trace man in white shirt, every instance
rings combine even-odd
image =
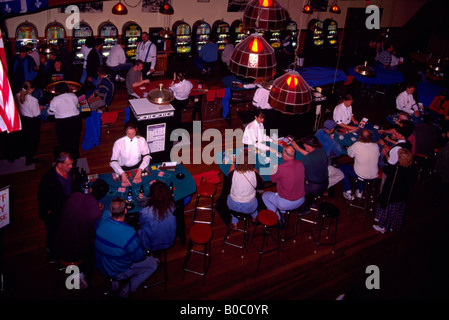
[[[142,170],[146,169],[150,162],[150,151],[146,139],[137,135],[137,125],[129,120],[125,125],[126,136],[120,138],[114,143],[110,165],[117,174],[121,176],[122,181],[121,185],[126,187],[132,185],[128,178],[126,171],[138,169],[132,182],[138,184],[142,181]]]
[[[396,108],[401,111],[403,111],[410,115],[416,114],[414,115],[419,116],[419,111],[418,106],[413,96],[416,86],[412,83],[408,83],[410,84],[407,84],[406,90],[402,92],[397,96],[396,101]]]
[[[148,32],[142,32],[142,41],[138,45],[136,51],[136,60],[142,60],[144,63],[144,67],[142,71],[144,78],[148,78],[155,70],[157,58],[157,50],[156,45],[149,40],[149,36]]]
[[[173,91],[174,99],[171,103],[175,110],[175,121],[179,129],[182,121],[182,110],[188,105],[189,101],[189,96],[193,87],[193,85],[190,81],[185,79],[185,75],[181,73],[174,73],[173,80],[168,90]]]
[[[372,134],[367,130],[365,129],[361,131],[359,141],[356,142],[348,148],[348,156],[354,159],[354,165],[347,164],[339,166],[344,175],[342,182],[343,194],[347,200],[353,200],[354,196],[352,195],[350,178],[361,178],[366,181],[376,179],[378,176],[378,165],[380,153],[378,145],[372,141]],[[355,195],[358,199],[362,197],[364,186],[364,182],[359,180],[356,187]]]
[[[224,38],[225,43],[226,43],[222,52],[221,57],[222,62],[225,63],[228,68],[230,67],[230,62],[233,52],[235,48],[233,44],[231,42],[230,37],[225,37],[227,38]]]
[[[106,65],[116,74],[115,80],[118,81],[124,82],[126,75],[129,70],[133,65],[133,64],[127,61],[124,49],[125,45],[123,39],[119,37],[118,43],[113,46],[108,56],[106,61]]]
[[[351,95],[346,95],[341,103],[337,105],[334,109],[333,114],[333,119],[339,127],[347,131],[353,131],[357,130],[357,126],[358,122],[354,118],[352,107],[353,99]],[[351,125],[351,121],[353,124],[355,125]]]
[[[269,151],[273,152],[273,153],[277,154],[277,151],[267,145],[266,142],[277,143],[272,139],[267,135],[266,135],[263,123],[265,119],[265,114],[264,110],[257,108],[255,112],[255,120],[249,123],[245,128],[242,141],[246,145],[251,145],[264,152]]]

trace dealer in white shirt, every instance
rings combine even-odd
[[[265,113],[263,109],[257,108],[255,112],[255,119],[246,126],[244,132],[242,142],[246,145],[251,145],[255,147],[259,150],[264,152],[269,151],[273,152],[273,153],[277,154],[277,151],[266,144],[266,142],[274,143],[278,143],[272,139],[267,135],[266,135],[263,123],[265,119]]]
[[[414,99],[413,94],[415,90],[415,85],[411,83],[409,83],[406,88],[406,90],[402,92],[397,96],[396,101],[396,108],[401,111],[403,111],[410,115],[416,114],[414,115],[419,116],[419,110],[418,105]]]
[[[144,137],[137,135],[137,125],[129,120],[125,125],[126,136],[120,138],[114,143],[110,165],[116,173],[120,175],[122,180],[122,186],[130,186],[131,184],[125,171],[127,171],[138,169],[132,182],[138,184],[142,182],[142,170],[145,170],[149,166],[151,157],[149,148],[146,140]]]

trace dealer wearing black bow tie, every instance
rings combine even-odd
[[[129,120],[125,125],[126,136],[120,138],[114,143],[110,165],[116,173],[120,175],[122,180],[122,186],[130,186],[131,184],[127,176],[126,171],[138,169],[132,182],[138,184],[142,181],[142,170],[146,169],[149,165],[151,157],[150,156],[150,151],[146,139],[143,137],[138,135],[137,125]]]

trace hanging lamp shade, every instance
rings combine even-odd
[[[256,29],[269,31],[270,30],[281,30],[285,28],[286,24],[286,14],[284,9],[281,5],[277,0],[252,0],[247,6],[244,12],[243,19],[243,24],[248,28],[252,28]]]
[[[161,83],[160,83],[158,88],[151,90],[147,96],[147,99],[151,102],[155,104],[168,104],[172,101],[174,100],[174,96],[172,92],[170,90],[163,88],[163,84]]]
[[[360,65],[354,68],[354,71],[358,74],[362,76],[369,77],[375,77],[376,73],[374,70],[374,69],[367,65],[367,61],[365,61],[363,65]]]
[[[166,27],[166,28],[162,30],[158,33],[159,37],[166,39],[174,38],[175,37],[175,33],[168,28],[170,27]]]
[[[297,71],[289,71],[289,72],[274,80],[269,96],[269,104],[275,109],[288,114],[302,114],[310,111],[312,99],[312,96],[310,87]]]
[[[260,34],[254,33],[249,36],[236,45],[236,46],[231,57],[230,65],[230,69],[234,74],[251,78],[270,78],[275,74],[277,65],[274,50]]]
[[[112,13],[116,15],[125,15],[129,12],[128,11],[125,5],[121,4],[121,1],[118,1],[120,2],[115,5],[114,5],[112,9]]]

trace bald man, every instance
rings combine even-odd
[[[281,218],[277,209],[282,212],[300,207],[305,202],[305,190],[304,186],[305,176],[305,171],[304,166],[301,161],[295,159],[295,150],[291,145],[287,145],[283,150],[282,154],[283,160],[282,164],[273,167],[273,171],[270,177],[271,181],[277,184],[277,192],[265,192],[262,196],[263,201],[267,208],[277,214],[279,219]]]

